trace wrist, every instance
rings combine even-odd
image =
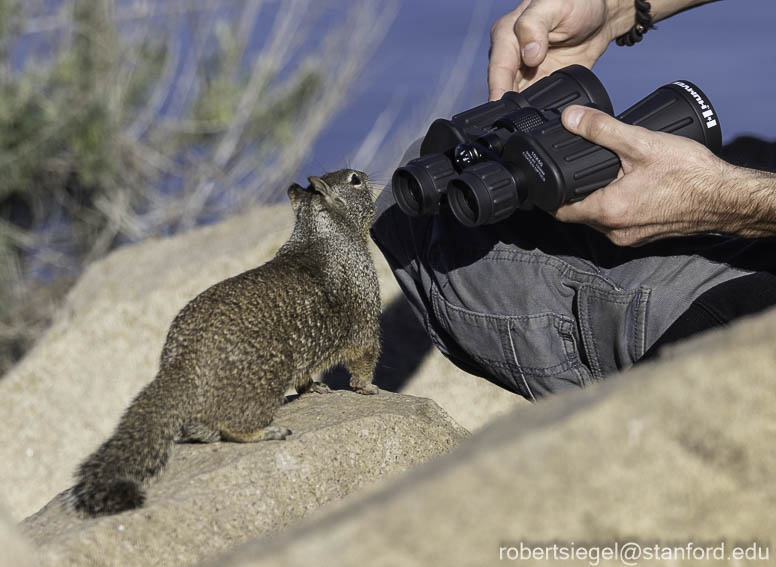
[[[634,26],[636,10],[634,0],[607,0],[607,23],[609,40],[612,41],[616,38],[628,32]]]

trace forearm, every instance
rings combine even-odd
[[[609,22],[613,37],[616,37],[625,33],[634,25],[635,17],[635,0],[608,0],[608,7],[610,18]],[[650,0],[651,9],[650,11],[655,22],[665,19],[677,13],[694,7],[703,4],[717,0]]]
[[[721,182],[720,232],[725,232],[751,238],[776,236],[776,174],[729,165],[726,165]]]

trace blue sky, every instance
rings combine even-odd
[[[776,139],[776,34],[772,31],[776,20],[776,0],[722,0],[680,14],[662,22],[634,48],[611,46],[594,69],[610,94],[616,112],[620,112],[659,86],[677,79],[687,79],[702,87],[720,115],[725,142],[743,134],[753,134],[766,139]],[[403,116],[410,120],[418,108],[429,104],[437,96],[442,78],[452,68],[469,25],[481,22],[476,32],[480,40],[464,93],[455,105],[457,111],[479,104],[487,99],[486,76],[490,24],[518,3],[513,0],[416,0],[402,2],[396,19],[380,49],[365,71],[355,96],[324,133],[315,149],[314,158],[318,164],[335,165],[352,157],[352,146],[368,132],[377,116],[394,100],[401,100]],[[419,125],[421,134],[427,125]]]

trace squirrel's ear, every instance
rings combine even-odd
[[[294,183],[289,187],[287,192],[293,209],[295,213],[297,212],[302,203],[310,198],[311,193],[296,183]]]
[[[337,206],[344,206],[344,202],[331,188],[324,180],[316,176],[312,176],[308,178],[314,190],[321,194],[329,204]]]

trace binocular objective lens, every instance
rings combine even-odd
[[[457,174],[449,158],[444,154],[430,154],[413,160],[395,171],[392,179],[394,197],[401,210],[406,214],[413,216],[427,215],[434,214],[438,211],[446,192],[448,182]]]
[[[419,182],[411,173],[403,169],[400,169],[395,172],[393,182],[394,188],[394,192],[401,207],[406,213],[415,216],[422,214],[423,210],[423,192]]]
[[[452,181],[450,184],[449,192],[451,208],[458,221],[467,226],[477,226],[480,222],[480,204],[475,191],[470,185],[460,178]]]
[[[461,188],[462,194],[464,201],[470,212],[471,218],[479,218],[479,204],[475,195],[471,188],[467,186],[463,185]]]
[[[412,198],[417,204],[419,209],[423,199],[422,190],[417,180],[412,177],[408,177],[406,180],[407,186]]]

